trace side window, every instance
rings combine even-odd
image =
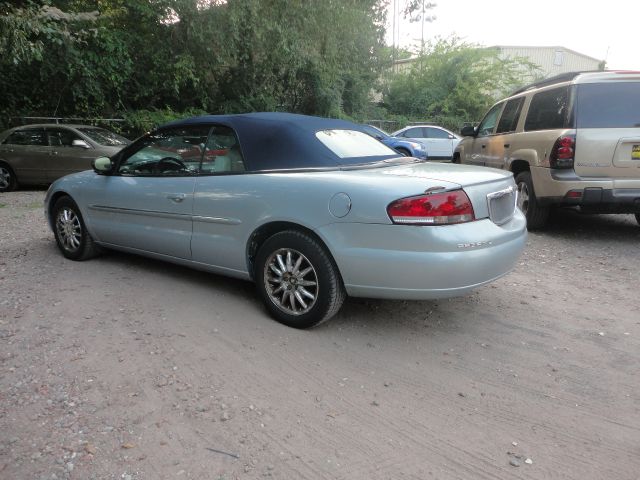
[[[502,107],[505,103],[499,103],[490,109],[481,122],[478,128],[478,137],[490,135],[492,134],[496,126],[498,116]]]
[[[48,129],[49,145],[54,146],[58,146],[71,147],[73,140],[82,140],[80,136],[69,130],[65,129]]]
[[[520,97],[508,101],[505,106],[497,127],[496,133],[501,133],[514,132],[516,129],[519,117],[524,101],[524,97]]]
[[[534,95],[531,101],[524,127],[525,131],[568,128],[571,122],[570,108],[570,92],[569,87],[562,87],[541,92]]]
[[[245,168],[239,144],[235,133],[231,128],[222,126],[214,126],[208,139],[204,152],[200,173],[206,175],[244,172]]]
[[[46,146],[48,145],[45,134],[44,129],[27,129],[23,130],[19,130],[12,133],[3,143],[13,145],[27,145]]]
[[[443,139],[449,139],[449,133],[445,131],[438,128],[426,127],[423,129],[426,130],[426,138]]]
[[[155,132],[141,139],[134,148],[133,153],[123,159],[118,168],[118,173],[122,175],[141,176],[178,176],[193,175],[197,173],[204,151],[210,127],[206,126],[189,126],[191,127],[171,128]]]
[[[402,133],[400,136],[407,138],[422,138],[424,137],[423,133],[423,129],[419,127],[414,127],[416,128],[411,128]]]

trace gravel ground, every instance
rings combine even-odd
[[[115,252],[87,262],[71,262],[60,256],[42,215],[43,190],[0,194],[0,477],[4,479],[422,479],[638,479],[640,470],[640,328],[640,230],[632,216],[582,216],[569,212],[558,213],[545,233],[532,233],[520,264],[512,274],[467,296],[446,301],[401,302],[349,299],[337,317],[313,331],[296,331],[273,322],[266,315],[251,284]]]

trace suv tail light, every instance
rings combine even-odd
[[[569,169],[574,167],[575,145],[576,147],[575,135],[565,135],[560,137],[556,140],[549,156],[550,167],[558,169]]]
[[[475,220],[473,207],[466,193],[461,189],[447,192],[428,194],[400,199],[393,202],[387,207],[388,214],[392,221],[397,224],[422,225],[445,225],[469,222]]]

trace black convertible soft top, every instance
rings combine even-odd
[[[315,137],[317,132],[325,130],[353,130],[365,133],[362,126],[349,121],[277,112],[272,113],[253,113],[229,115],[205,115],[172,122],[163,126],[159,129],[192,125],[221,125],[231,127],[237,134],[247,170],[254,171],[309,169],[323,169],[363,163],[368,163],[398,157],[395,153],[382,156],[376,156],[341,158]]]

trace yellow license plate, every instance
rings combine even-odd
[[[631,156],[632,160],[640,160],[640,145],[633,145],[632,149],[632,153]]]

